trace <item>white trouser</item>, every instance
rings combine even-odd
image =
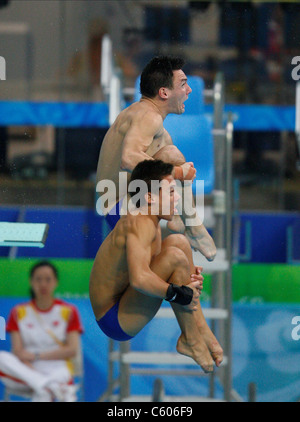
[[[67,383],[70,381],[70,375],[67,370],[65,371],[51,371],[51,374],[42,373],[36,370],[31,368],[23,363],[12,353],[4,351],[0,351],[0,373],[4,373],[0,375],[1,381],[7,386],[11,388],[16,389],[19,391],[28,391],[32,390],[38,392],[52,382]]]

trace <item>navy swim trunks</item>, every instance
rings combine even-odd
[[[118,319],[119,300],[100,320],[96,321],[98,325],[103,332],[105,334],[112,339],[118,341],[127,341],[133,338],[133,337],[125,333],[120,326]]]
[[[105,219],[109,226],[112,231],[120,218],[120,212],[122,205],[122,200],[121,200],[113,207],[109,213],[105,215]]]

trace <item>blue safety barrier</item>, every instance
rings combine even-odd
[[[56,127],[108,127],[108,105],[105,103],[81,103],[69,102],[70,103],[43,102],[1,101],[0,104],[0,125],[4,126],[15,125],[31,125],[33,126],[52,125]]]
[[[299,242],[300,236],[300,216],[299,218],[291,223],[287,228],[287,260],[289,264],[296,264],[300,265],[300,240]]]
[[[239,251],[238,262],[265,263],[287,263],[291,257],[288,254],[288,227],[299,227],[300,215],[299,213],[257,212],[244,212],[239,214],[240,224],[238,236],[239,236]],[[296,228],[293,239],[293,247],[294,252],[299,251],[299,236],[296,236]]]
[[[224,108],[225,119],[229,112],[231,113],[233,118],[234,130],[255,131],[295,131],[295,106],[279,106],[257,105],[238,105],[226,104]],[[213,116],[213,106],[209,104],[204,106],[204,114],[211,120]]]
[[[21,125],[35,126],[50,125],[57,127],[94,127],[109,128],[108,107],[106,103],[72,103],[22,102],[6,101],[0,103],[0,126]],[[234,130],[257,131],[295,131],[295,106],[289,106],[247,105],[240,105],[226,104],[224,108],[225,116],[229,112],[233,114],[234,126]],[[213,115],[213,106],[207,103],[203,108],[205,116],[212,121]],[[192,98],[192,93],[190,98],[185,102],[187,114],[189,113],[189,103]]]
[[[98,215],[95,211],[80,207],[28,207],[25,211],[23,221],[29,223],[47,223],[49,227],[48,237],[44,248],[18,248],[17,257],[79,258],[94,258],[101,243],[106,234],[106,224],[103,217]],[[237,233],[239,246],[236,258],[238,262],[251,263],[291,263],[300,259],[299,241],[300,225],[300,214],[291,212],[280,213],[276,212],[241,212],[238,217],[240,222]],[[16,222],[20,212],[18,207],[2,207],[0,209],[0,221]],[[8,256],[10,248],[2,247],[0,251],[0,256]]]

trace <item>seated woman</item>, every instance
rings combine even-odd
[[[32,299],[28,302],[15,306],[10,313],[7,323],[7,332],[11,333],[12,353],[0,350],[0,379],[8,387],[19,393],[32,393],[32,401],[65,401],[69,402],[76,401],[76,390],[73,384],[72,359],[77,355],[79,347],[79,335],[83,332],[79,314],[76,307],[54,297],[54,292],[58,282],[58,275],[56,267],[48,261],[43,261],[34,265],[30,272],[30,280]]]

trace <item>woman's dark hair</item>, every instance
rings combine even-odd
[[[184,59],[179,57],[165,56],[156,56],[147,64],[142,72],[140,82],[140,91],[141,95],[149,98],[153,98],[157,95],[160,88],[165,87],[171,89],[173,88],[173,71],[182,69],[185,63]]]
[[[45,260],[46,261],[41,261],[37,263],[32,266],[29,273],[30,277],[30,279],[32,279],[36,270],[39,268],[43,267],[47,267],[51,268],[53,272],[56,279],[58,280],[58,271],[56,267],[50,262]],[[32,288],[30,288],[30,295],[33,300],[35,297],[34,293]]]
[[[167,163],[161,160],[145,160],[137,164],[137,165],[133,170],[131,175],[130,182],[137,180],[141,180],[147,183],[148,192],[152,191],[151,190],[151,181],[156,180],[160,182],[164,177],[171,175],[174,167],[173,164]],[[138,192],[133,192],[129,191],[129,195],[132,197]],[[142,205],[138,200],[137,207],[139,207]]]

